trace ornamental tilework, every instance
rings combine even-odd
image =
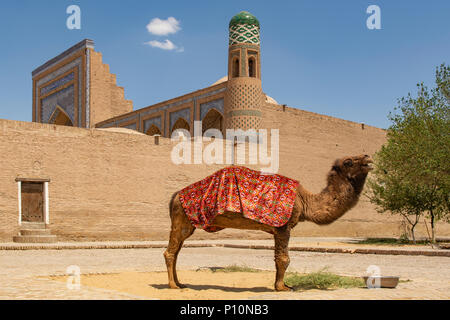
[[[42,88],[41,89],[40,91],[41,95],[44,95],[49,92],[73,80],[74,78],[74,74],[72,71],[71,73],[60,79],[54,82],[49,85]]]
[[[215,109],[220,112],[221,112],[222,116],[224,113],[224,99],[222,98],[220,99],[214,100],[209,102],[203,103],[200,106],[200,117],[202,121],[206,115],[211,109]]]
[[[79,119],[81,119],[82,105],[82,98],[81,100],[82,92],[82,58],[78,57],[69,63],[54,71],[40,79],[36,83],[37,88],[65,73],[74,68],[78,66],[78,98]],[[40,118],[42,123],[48,123],[50,117],[54,110],[54,107],[50,110],[41,110],[41,115],[45,114],[48,116]],[[37,89],[35,93],[36,94],[35,99],[36,102],[39,101],[39,97],[40,93]],[[38,110],[36,106],[36,119],[39,119]],[[73,117],[72,116],[71,121],[75,124]],[[81,126],[81,122],[80,120],[78,125]],[[73,92],[73,86],[70,86]],[[76,53],[76,52],[68,56],[68,57]],[[44,106],[42,103],[42,109]]]
[[[86,119],[85,118],[86,123],[86,127],[89,128],[90,126],[90,85],[86,85],[86,92],[85,99],[86,97],[85,107],[86,111],[85,115]],[[90,84],[90,50],[86,50],[86,78],[85,82],[86,84]]]
[[[180,110],[170,113],[170,129],[172,129],[175,123],[179,118],[183,118],[185,120],[189,123],[190,123],[190,108],[187,108]]]
[[[229,117],[246,116],[262,117],[262,112],[258,110],[236,110],[228,112],[227,116]]]
[[[248,43],[258,45],[260,44],[260,30],[258,26],[250,24],[239,24],[230,26],[229,33],[229,45],[239,44],[244,43]]]
[[[124,118],[119,120],[116,120],[115,122],[117,125],[121,123],[126,122],[133,120],[137,120],[136,119],[138,116],[138,114],[134,114],[129,117]]]
[[[49,123],[50,118],[52,114],[53,114],[55,110],[57,105],[61,107],[67,114],[72,122],[73,124],[74,122],[74,85],[71,85],[41,100],[41,118],[43,123]]]
[[[161,122],[161,116],[157,117],[155,117],[144,121],[144,133],[146,133],[152,125],[155,125],[161,131],[162,131]]]
[[[226,91],[227,87],[220,89],[205,93],[205,94],[200,95],[193,98],[190,98],[176,102],[147,110],[140,112],[141,117],[148,115],[161,111],[169,109],[169,108],[189,103],[193,101],[194,100],[203,98],[207,97]],[[107,126],[107,124],[105,124],[101,127],[103,127]],[[123,120],[129,120],[129,118],[125,119]]]
[[[184,100],[161,106],[157,108],[153,108],[142,112],[139,114],[142,116],[144,116],[152,114],[156,112],[163,111],[169,109],[169,108],[181,105],[192,102],[194,100],[191,98]]]
[[[136,123],[132,123],[132,124],[127,125],[122,128],[126,128],[134,130],[138,129],[136,127]]]

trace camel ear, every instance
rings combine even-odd
[[[335,165],[332,167],[332,171],[333,170],[338,173],[341,171],[340,167],[336,165]]]
[[[348,159],[344,161],[344,166],[349,167],[353,166],[353,161],[350,159]]]

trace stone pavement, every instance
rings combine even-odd
[[[143,298],[120,292],[86,287],[82,285],[80,290],[68,290],[65,283],[48,280],[45,276],[66,274],[67,266],[78,265],[82,274],[99,273],[115,273],[125,271],[165,271],[163,248],[150,248],[146,249],[84,249],[62,250],[0,250],[0,299],[136,299]],[[341,275],[362,276],[371,264],[379,267],[382,275],[399,275],[401,280],[412,280],[408,282],[401,282],[396,289],[382,289],[370,290],[366,289],[310,290],[302,292],[274,293],[262,294],[257,292],[248,299],[446,299],[450,299],[450,257],[438,257],[394,255],[326,253],[292,251],[289,271],[304,272],[318,271],[325,267],[330,271]],[[178,264],[180,270],[195,270],[202,267],[223,267],[235,264],[261,269],[274,271],[273,251],[216,247],[200,247],[196,248],[185,248],[181,251]]]
[[[446,249],[433,249],[429,246],[425,245],[377,245],[359,244],[358,241],[364,238],[340,238],[302,237],[293,237],[290,241],[290,251],[296,251],[334,253],[341,253],[382,254],[407,255],[443,256],[450,257],[450,250]],[[73,242],[41,243],[0,243],[0,250],[20,250],[53,249],[57,250],[68,249],[134,249],[165,248],[168,241],[98,241],[96,242]],[[273,250],[273,240],[248,240],[223,239],[219,240],[190,240],[186,241],[184,246],[193,248],[198,247],[219,247],[249,249],[266,249]]]

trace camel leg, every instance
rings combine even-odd
[[[175,253],[173,262],[172,266],[173,274],[173,278],[176,285],[177,286],[180,288],[185,288],[186,286],[180,283],[177,276],[176,266],[178,255],[183,245],[184,241],[185,240],[193,234],[195,230],[195,228],[191,226],[189,222],[189,226],[192,227],[191,230],[192,231],[186,231],[188,232],[182,234],[181,237],[183,240],[179,243],[177,251]]]
[[[169,243],[167,249],[164,253],[165,260],[168,273],[169,287],[173,289],[176,289],[185,287],[178,280],[176,269],[176,263],[178,255],[184,242],[188,237],[192,235],[195,229],[190,223],[181,206],[174,203],[172,215],[172,223]]]
[[[284,281],[285,272],[290,262],[288,245],[290,236],[290,228],[286,226],[276,230],[274,234],[275,246],[275,258],[276,270],[275,291],[288,291],[292,289],[285,284]]]

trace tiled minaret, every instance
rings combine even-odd
[[[232,18],[229,24],[229,47],[228,70],[228,87],[225,96],[224,105],[226,129],[240,129],[244,130],[253,129],[258,129],[261,123],[262,115],[261,107],[264,101],[261,83],[260,52],[260,25],[258,20],[250,13],[243,11]]]

